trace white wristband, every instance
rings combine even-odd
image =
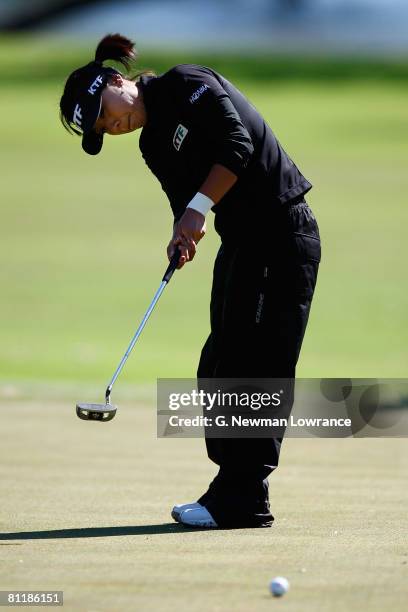
[[[193,198],[188,205],[187,208],[191,208],[202,214],[204,218],[214,204],[214,202],[207,196],[199,192],[193,197]]]

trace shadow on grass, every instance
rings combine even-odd
[[[167,523],[163,524],[134,526],[98,527],[52,530],[26,532],[0,533],[0,540],[24,540],[70,538],[81,538],[104,537],[152,535],[191,532],[196,531],[209,530],[204,528],[188,527],[174,523]]]

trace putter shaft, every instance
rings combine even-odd
[[[162,281],[160,286],[155,295],[138,328],[135,333],[111,380],[106,390],[105,394],[106,404],[110,404],[110,395],[114,384],[125,364],[132,350],[145,326],[152,312],[164,289],[167,283],[166,281]]]
[[[180,257],[180,251],[177,247],[164,274],[160,285],[142,320],[131,341],[114,374],[106,390],[105,395],[106,404],[110,404],[110,397],[113,386],[124,366],[133,348],[145,326],[155,306],[177,267]]]

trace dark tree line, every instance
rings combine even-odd
[[[16,11],[14,15],[8,18],[8,20],[1,24],[1,30],[6,31],[20,31],[33,29],[37,26],[52,20],[53,18],[58,17],[80,7],[100,3],[100,0],[50,0],[43,3],[39,6],[34,5],[30,6],[30,3],[26,3],[24,10]]]

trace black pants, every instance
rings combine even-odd
[[[320,259],[320,240],[318,226],[311,210],[304,200],[293,204],[287,204],[263,219],[259,227],[254,226],[238,239],[224,237],[215,262],[211,300],[211,332],[203,348],[197,374],[198,378],[294,378],[297,363],[309,315]],[[277,467],[282,439],[260,438],[222,439],[206,438],[208,457],[219,466],[219,472],[207,491],[198,501],[206,507],[220,527],[269,526],[273,520],[269,505],[267,476]]]

